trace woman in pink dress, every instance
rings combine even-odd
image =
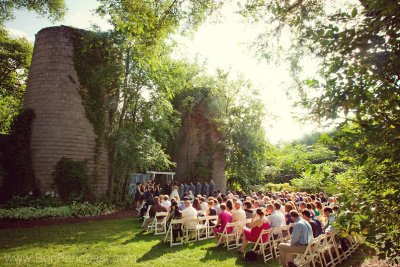
[[[218,217],[217,226],[214,228],[213,229],[214,235],[218,243],[219,239],[219,235],[223,232],[225,228],[228,223],[232,222],[232,215],[226,211],[226,206],[225,204],[221,204],[220,207],[220,213]],[[232,231],[232,227],[230,227],[227,229],[227,233],[231,233]]]
[[[251,223],[250,224],[250,228],[246,227],[243,228],[243,235],[241,249],[240,247],[239,252],[244,253],[245,251],[246,246],[250,240],[250,242],[256,242],[261,234],[262,230],[268,230],[270,227],[268,220],[268,219],[264,214],[263,210],[259,208],[258,210],[257,208],[256,214],[253,218]],[[264,234],[262,237],[262,242],[266,241],[268,237],[268,234]]]

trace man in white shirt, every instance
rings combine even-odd
[[[275,201],[274,205],[270,204],[267,205],[267,211],[270,212],[271,212],[269,216],[268,217],[270,225],[270,228],[274,228],[286,225],[286,222],[284,214],[280,211],[281,206],[280,203],[276,202]]]
[[[166,208],[168,212],[170,211],[171,203],[170,199],[169,201],[169,197],[168,195],[164,195],[164,199],[161,204],[162,205]]]
[[[185,204],[185,208],[182,212],[182,217],[184,220],[188,219],[192,219],[197,218],[197,213],[196,209],[193,208],[190,201],[186,199]],[[191,222],[189,223],[185,223],[185,226],[190,229],[192,229],[196,228],[197,224],[197,222]]]
[[[242,208],[239,202],[236,202],[234,205],[235,210],[234,210],[232,218],[233,223],[234,222],[239,222],[239,231],[242,232],[244,226],[246,226],[247,221],[246,217],[246,213],[245,212]]]

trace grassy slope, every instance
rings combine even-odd
[[[248,263],[244,261],[241,256],[234,251],[228,251],[223,248],[215,248],[215,240],[208,240],[186,245],[176,246],[172,248],[162,242],[163,236],[157,236],[141,233],[139,219],[120,219],[106,221],[67,225],[30,228],[0,230],[0,266],[102,266],[106,265],[119,266],[242,266],[280,266],[276,260],[264,264],[260,258],[257,262]]]

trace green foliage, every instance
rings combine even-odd
[[[192,179],[202,179],[209,176],[208,170],[212,167],[214,153],[221,150],[225,154],[227,179],[229,188],[247,188],[250,184],[263,181],[266,164],[267,150],[271,148],[266,139],[262,124],[265,114],[265,109],[258,95],[249,82],[242,79],[231,79],[229,73],[219,70],[213,75],[206,74],[204,69],[201,65],[185,63],[185,68],[179,69],[184,82],[178,89],[173,101],[174,105],[189,121],[198,113],[210,122],[209,127],[215,127],[220,136],[211,142],[211,137],[205,135],[207,146],[202,153],[203,159],[195,163],[194,170],[190,170],[188,176]]]
[[[1,206],[2,208],[9,209],[24,207],[42,208],[49,207],[58,207],[63,205],[63,203],[58,197],[53,194],[48,194],[42,195],[38,197],[31,195],[27,194],[29,195],[19,196],[14,196],[9,200]]]
[[[0,4],[0,25],[5,23],[4,22],[13,18],[13,12],[17,9],[26,9],[30,11],[33,11],[43,16],[47,15],[51,19],[54,21],[59,20],[64,16],[67,8],[64,0],[38,0],[34,1],[28,0],[2,0]]]
[[[143,135],[139,132],[134,132],[128,129],[120,129],[119,133],[112,136],[111,143],[114,147],[117,158],[122,160],[114,164],[112,168],[116,168],[115,172],[117,172],[121,165],[127,162],[136,169],[142,171],[146,171],[155,168],[160,169],[169,168],[172,164],[167,154],[163,150],[160,143],[156,141],[152,135]]]
[[[348,1],[343,4],[308,1],[270,1],[264,2],[249,0],[243,8],[243,13],[257,20],[270,23],[269,30],[263,37],[291,32],[291,41],[290,48],[286,47],[284,56],[291,64],[293,76],[302,98],[302,104],[310,110],[310,116],[317,120],[348,119],[343,124],[338,143],[341,159],[346,162],[357,176],[353,177],[355,184],[352,195],[356,196],[355,204],[362,216],[367,216],[369,220],[362,222],[374,229],[366,234],[367,240],[374,244],[382,257],[390,257],[393,263],[399,263],[399,243],[400,233],[398,225],[398,190],[399,178],[398,168],[400,163],[398,142],[400,134],[400,118],[398,110],[400,95],[399,71],[400,65],[400,48],[399,44],[400,6],[399,2],[394,0],[384,1],[371,0],[365,1]],[[267,38],[261,38],[257,41],[262,55],[272,56],[274,43],[281,48],[286,45]],[[318,62],[316,75],[305,78],[301,71],[305,61],[311,58]],[[346,203],[350,209],[352,204],[350,198]],[[374,208],[380,212],[372,212]]]
[[[267,153],[272,149],[266,138],[263,122],[265,115],[265,108],[259,97],[258,93],[253,89],[249,83],[240,80],[227,83],[222,106],[225,110],[222,119],[222,130],[224,135],[224,139],[226,155],[226,165],[228,184],[235,181],[239,183],[243,188],[247,188],[251,184],[258,184],[264,181],[265,177],[265,171],[267,160]]]
[[[60,207],[51,207],[41,208],[27,207],[8,209],[0,209],[0,218],[9,219],[21,219],[25,220],[52,217],[72,217],[72,212],[70,208],[66,206],[62,206]]]
[[[268,183],[264,185],[251,185],[249,189],[256,192],[260,191],[265,192],[269,191],[274,192],[280,192],[287,191],[291,192],[295,191],[295,188],[288,183],[274,184],[276,183]]]
[[[317,142],[307,146],[299,141],[295,141],[291,143],[287,143],[282,146],[275,149],[268,157],[271,157],[269,166],[266,173],[266,180],[280,183],[278,182],[288,182],[294,178],[298,178],[308,170],[311,172],[320,164],[327,162],[333,162],[336,158],[336,152],[332,150],[326,145],[321,143],[317,139]]]
[[[142,222],[135,218],[123,218],[125,219],[106,220],[75,224],[61,224],[49,226],[30,228],[18,228],[3,229],[0,238],[0,258],[4,259],[2,266],[7,267],[17,266],[25,267],[36,265],[43,265],[45,261],[54,265],[98,266],[111,265],[117,267],[136,266],[140,267],[153,266],[164,266],[168,265],[183,266],[190,260],[191,265],[201,267],[211,266],[230,267],[244,266],[248,263],[236,253],[222,248],[215,248],[215,240],[209,239],[186,245],[171,247],[163,242],[164,236],[142,232]],[[266,264],[260,258],[250,265],[254,267],[262,267]],[[273,259],[267,265],[271,267],[280,267],[279,260]],[[47,255],[58,255],[51,258]]]
[[[313,171],[310,169],[312,168],[308,169],[302,173],[300,178],[296,178],[291,180],[291,184],[299,191],[316,192],[323,191],[323,190],[325,186],[326,179],[327,181],[326,176],[330,174],[330,169],[328,168],[318,168],[318,170]]]
[[[122,82],[122,61],[120,49],[117,45],[118,41],[113,33],[107,32],[100,32],[76,31],[77,35],[74,44],[74,65],[78,75],[80,88],[79,89],[85,109],[86,116],[93,126],[93,129],[96,135],[96,145],[94,149],[94,161],[95,165],[92,176],[96,181],[98,174],[97,169],[101,147],[105,148],[109,150],[109,137],[112,126],[112,121],[118,106],[119,88]]]
[[[112,205],[107,204],[102,202],[92,204],[87,202],[83,203],[75,202],[74,201],[70,207],[72,214],[72,216],[93,216],[105,214],[108,214],[114,211],[115,207]]]
[[[10,36],[6,29],[0,28],[0,70],[1,68],[0,77],[0,133],[9,133],[11,124],[14,119],[20,112],[22,106],[22,102],[25,91],[25,84],[27,77],[28,69],[31,61],[32,45],[26,38],[18,38]]]
[[[120,95],[118,99],[119,107],[115,114],[111,123],[109,135],[110,145],[110,153],[112,160],[112,171],[113,191],[116,195],[116,199],[120,200],[125,196],[128,178],[128,174],[134,171],[144,172],[151,169],[167,170],[174,166],[170,159],[170,157],[166,151],[172,141],[180,122],[178,114],[170,103],[168,94],[164,93],[163,86],[166,84],[159,81],[159,74],[168,71],[169,67],[168,55],[164,55],[156,61],[151,61],[139,54],[139,50],[133,49],[126,55],[126,71],[124,75],[124,84],[119,89]]]
[[[219,6],[217,2],[208,0],[183,2],[179,1],[126,1],[100,0],[100,5],[96,11],[101,16],[107,16],[110,23],[114,28],[115,43],[122,58],[115,56],[113,61],[123,64],[122,82],[115,87],[114,102],[114,112],[110,119],[110,126],[107,132],[112,170],[110,182],[110,196],[119,201],[126,197],[128,178],[128,174],[133,171],[145,171],[151,169],[168,169],[174,165],[166,152],[173,140],[180,120],[179,116],[169,101],[177,89],[174,85],[183,77],[178,75],[172,65],[177,65],[171,58],[172,46],[167,44],[167,38],[179,29],[189,31],[193,29]]]
[[[117,96],[118,92],[117,88],[120,86],[122,78],[122,65],[120,56],[120,52],[115,45],[116,40],[111,33],[103,32],[99,32],[77,31],[77,37],[74,43],[74,64],[78,75],[81,93],[87,117],[94,127],[94,131],[98,137],[98,143],[103,144],[105,137],[105,131],[108,129],[106,123],[109,110],[117,109],[112,100]]]
[[[36,195],[38,192],[32,165],[31,152],[31,124],[35,115],[33,110],[25,110],[16,117],[11,126],[11,134],[5,150],[7,153],[3,156],[2,163],[5,174],[1,189],[1,200],[7,200],[11,197],[17,195],[24,195],[31,191]]]
[[[90,198],[91,196],[90,177],[89,177],[85,161],[76,161],[63,157],[58,162],[55,167],[54,178],[54,182],[58,191],[59,196],[63,201],[74,200],[80,200]]]
[[[102,16],[110,16],[109,22],[112,24],[116,31],[127,37],[129,41],[135,41],[138,46],[146,47],[151,47],[158,43],[162,42],[169,34],[173,33],[179,29],[189,31],[195,28],[217,9],[222,5],[222,1],[205,0],[175,1],[170,0],[164,1],[159,0],[153,1],[127,1],[105,0],[100,0],[100,5],[97,10],[97,13]]]
[[[87,202],[81,203],[73,202],[70,206],[47,207],[37,208],[29,206],[25,207],[6,209],[0,209],[0,218],[7,219],[20,219],[25,220],[45,218],[53,217],[54,218],[81,217],[92,216],[108,214],[114,211],[115,207],[111,205],[101,202],[92,204]]]
[[[389,257],[394,262],[399,261],[399,254],[400,234],[398,223],[398,204],[400,200],[399,194],[400,172],[399,156],[397,148],[388,143],[379,145],[371,141],[378,139],[377,135],[373,140],[364,128],[354,125],[346,125],[337,134],[336,139],[339,144],[342,144],[343,149],[341,153],[343,160],[352,164],[352,168],[339,179],[341,188],[343,188],[343,199],[349,209],[369,219],[362,221],[360,232],[366,236],[368,242],[375,243],[381,257]],[[386,214],[386,216],[378,216],[377,212]],[[351,181],[350,185],[346,180]]]

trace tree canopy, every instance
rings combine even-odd
[[[0,3],[0,23],[1,25],[6,21],[14,18],[14,11],[18,9],[26,9],[30,11],[33,11],[37,13],[42,16],[46,16],[50,19],[55,21],[59,20],[64,17],[66,10],[65,0],[38,0],[34,1],[28,0],[2,0]]]
[[[21,107],[26,85],[25,84],[31,59],[32,47],[31,43],[24,38],[19,38],[11,37],[7,30],[0,28],[0,70],[1,68],[0,77],[0,133],[8,133],[10,129],[10,125],[14,118],[19,112]]]
[[[64,16],[66,9],[64,0],[42,0],[38,1],[18,0],[5,0],[0,2],[0,70],[0,133],[9,133],[10,127],[13,120],[19,113],[22,106],[22,102],[25,90],[27,75],[31,59],[32,49],[32,45],[27,39],[13,36],[3,27],[5,22],[14,18],[14,12],[18,9],[25,9],[36,12],[40,15],[45,16],[53,20],[59,20]]]
[[[285,47],[285,53],[279,54],[290,63],[294,80],[301,97],[301,103],[310,110],[310,117],[318,121],[341,119],[343,123],[337,136],[338,143],[343,161],[350,162],[352,167],[346,174],[355,183],[348,183],[353,189],[352,193],[344,196],[349,205],[355,201],[361,213],[369,219],[362,222],[375,231],[369,231],[367,237],[376,244],[382,256],[387,256],[399,262],[399,229],[396,223],[398,219],[399,149],[400,128],[399,97],[400,15],[400,4],[396,1],[378,1],[374,0],[344,1],[340,4],[333,2],[329,3],[322,1],[270,1],[248,0],[242,6],[242,14],[256,22],[262,21],[270,23],[269,31],[260,36],[256,43],[260,49],[260,55],[276,59],[273,52]],[[315,76],[306,78],[302,71],[311,57],[319,64]],[[291,38],[290,44],[279,41],[279,37],[290,32]],[[389,216],[381,216],[372,212],[375,207]]]

